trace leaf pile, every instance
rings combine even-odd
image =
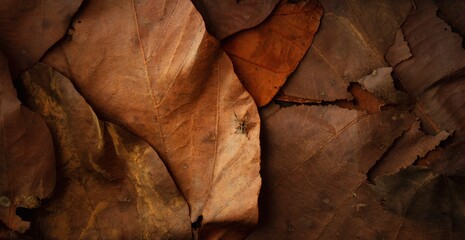
[[[0,131],[0,239],[465,239],[465,233],[465,113],[465,53],[463,16],[464,4],[459,1],[425,0],[338,1],[334,0],[228,0],[222,1],[200,0],[132,0],[8,1],[0,6]]]

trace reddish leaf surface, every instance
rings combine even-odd
[[[263,21],[272,11],[280,0],[224,0],[220,1],[210,0],[191,0],[204,19],[208,31],[219,40],[221,40],[233,34],[242,30],[254,27]]]
[[[22,82],[28,104],[42,115],[53,133],[59,156],[58,169],[60,173],[58,192],[39,213],[37,221],[44,239],[191,239],[191,230],[188,206],[156,152],[146,142],[113,124],[99,120],[91,108],[77,91],[69,80],[46,65],[39,63],[22,75]]]
[[[23,232],[29,228],[29,222],[23,221],[15,212],[18,207],[31,208],[37,208],[40,204],[40,200],[49,197],[55,186],[55,159],[52,139],[49,130],[39,115],[35,114],[21,104],[16,95],[16,91],[11,80],[6,59],[0,54],[0,134],[2,140],[0,146],[0,220],[10,228],[19,232]]]
[[[268,104],[284,83],[289,75],[293,72],[309,47],[318,28],[323,11],[321,6],[318,0],[311,0],[298,3],[290,3],[286,0],[282,0],[273,13],[268,19],[258,26],[252,29],[241,32],[225,40],[222,47],[227,52],[233,63],[235,71],[247,90],[252,95],[257,105],[262,106]]]
[[[7,0],[0,3],[0,50],[5,53],[10,62],[10,67],[13,76],[17,76],[20,72],[39,60],[45,52],[65,34],[70,22],[71,18],[78,9],[81,4],[82,0],[69,0],[65,1],[45,0],[33,0],[27,1]]]
[[[344,1],[331,0],[322,2],[325,11],[320,28],[309,50],[296,70],[282,89],[283,95],[310,100],[315,102],[324,101],[333,101],[339,99],[351,99],[351,95],[346,92],[350,82],[354,82],[376,69],[387,65],[384,59],[385,52],[392,43],[399,28],[409,12],[412,2],[408,0],[384,1],[366,1],[358,0]]]
[[[341,208],[345,206],[345,199],[351,196],[364,182],[368,171],[390,146],[396,138],[409,128],[413,120],[413,116],[405,112],[389,111],[382,111],[377,114],[368,114],[360,111],[343,109],[335,106],[303,106],[280,108],[275,105],[271,105],[262,112],[264,128],[264,156],[263,173],[265,177],[264,186],[262,193],[262,208],[259,228],[250,235],[249,239],[316,239],[322,233],[334,214]]]
[[[260,122],[256,107],[251,97],[242,87],[227,56],[219,48],[219,43],[207,34],[201,17],[190,1],[110,1],[90,1],[73,23],[74,32],[71,41],[64,41],[48,54],[44,60],[73,81],[83,96],[103,119],[109,119],[122,126],[144,139],[157,151],[189,205],[192,223],[203,217],[200,233],[203,237],[215,236],[239,238],[245,234],[245,228],[255,225],[258,217],[257,201],[261,180],[259,175],[260,161],[259,130]],[[241,118],[246,127],[238,132]],[[164,10],[159,9],[160,4],[165,6]]]
[[[365,182],[351,197],[346,199],[343,208],[338,210],[321,235],[321,239],[336,239],[342,236],[346,239],[423,239],[427,240],[444,239],[465,239],[465,231],[463,227],[465,219],[461,210],[465,207],[464,194],[465,180],[461,177],[447,177],[427,169],[411,167],[393,175],[383,177],[376,181],[376,186]]]

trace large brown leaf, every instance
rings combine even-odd
[[[309,50],[294,73],[289,79],[282,89],[283,94],[287,96],[316,102],[323,101],[333,101],[339,99],[351,99],[351,95],[346,92],[350,82],[354,82],[373,71],[373,69],[386,66],[384,56],[387,49],[394,40],[397,31],[409,12],[411,5],[411,0],[400,0],[392,1],[388,0],[376,1],[352,0],[348,1],[328,0],[322,2],[324,9],[324,13],[319,30]]]
[[[111,123],[100,121],[91,108],[77,91],[69,80],[46,65],[39,63],[23,74],[21,79],[28,104],[42,115],[53,133],[59,155],[58,168],[60,174],[58,192],[39,213],[37,221],[44,239],[191,239],[190,221],[188,207],[158,155],[146,142]]]
[[[451,135],[445,131],[440,132],[434,136],[430,136],[421,131],[420,126],[420,122],[416,121],[404,135],[399,139],[395,143],[377,163],[370,171],[370,176],[373,180],[381,176],[393,174],[397,172],[402,168],[406,168],[414,164],[417,159],[425,157],[425,155],[436,148],[440,143]]]
[[[21,104],[16,95],[16,91],[11,80],[6,59],[0,53],[0,134],[1,138],[0,151],[0,220],[10,228],[19,232],[23,232],[29,228],[29,222],[23,221],[15,213],[17,207],[34,208],[40,205],[40,200],[49,196],[53,190],[55,185],[55,159],[52,139],[49,130],[39,115],[32,112]]]
[[[432,0],[416,1],[416,7],[403,25],[402,28],[409,46],[413,55],[413,57],[397,65],[394,70],[402,84],[413,96],[420,97],[425,90],[441,83],[439,81],[456,77],[464,72],[465,64],[465,51],[461,45],[463,40],[458,34],[451,32],[451,27],[442,20],[436,16],[437,7]]]
[[[71,18],[78,9],[81,4],[82,0],[69,0],[65,1],[47,0],[30,0],[26,1],[8,0],[4,0],[0,5],[0,50],[4,52],[10,62],[10,66],[13,76],[17,76],[19,72],[30,66],[41,58],[43,54],[65,34],[70,22]]]
[[[344,239],[423,239],[427,240],[446,239],[465,239],[465,233],[465,216],[463,210],[465,206],[465,195],[463,190],[465,183],[464,177],[448,177],[426,169],[411,167],[393,175],[383,177],[376,181],[376,185],[365,183],[356,191],[352,197],[346,198],[344,206],[336,212],[320,237],[322,239],[339,239],[342,235]]]
[[[390,146],[396,138],[409,128],[413,120],[413,116],[407,112],[390,110],[381,112],[377,114],[370,114],[360,111],[343,109],[335,106],[296,106],[285,108],[279,108],[275,105],[271,105],[262,112],[264,128],[264,158],[263,163],[264,187],[261,198],[262,214],[260,219],[259,228],[250,235],[250,239],[317,239],[338,209],[344,206],[344,200],[352,195],[365,180],[368,171]]]
[[[271,12],[280,0],[223,0],[219,1],[213,0],[191,0],[202,15],[205,21],[207,29],[210,33],[218,39],[221,40],[228,36],[245,29],[247,29],[255,26],[262,22]]]
[[[284,83],[289,75],[295,70],[298,64],[307,51],[318,28],[323,11],[321,6],[318,0],[309,0],[298,3],[290,3],[286,0],[282,0],[271,16],[257,27],[241,32],[225,40],[222,47],[227,52],[233,63],[235,71],[247,90],[251,94],[258,106],[263,106],[269,103]]]
[[[201,16],[189,0],[165,1],[161,0],[147,1],[90,1],[73,23],[75,31],[70,41],[64,41],[48,54],[44,60],[73,81],[80,93],[103,119],[109,119],[122,126],[144,139],[157,151],[189,204],[192,222],[202,219],[203,236],[218,235],[227,238],[223,234],[239,237],[244,234],[244,229],[234,226],[238,224],[247,228],[255,224],[257,220],[257,201],[261,180],[259,174],[260,160],[259,132],[260,122],[256,107],[250,95],[245,91],[234,73],[231,62],[219,48],[219,43],[206,32]],[[246,128],[240,129],[241,118],[245,121]],[[213,223],[226,223],[221,226]]]

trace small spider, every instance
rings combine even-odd
[[[235,120],[237,123],[235,134],[245,134],[247,137],[248,139],[248,124],[246,119],[246,115],[245,115],[241,118],[240,119],[234,111],[235,119]]]

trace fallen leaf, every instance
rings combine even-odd
[[[261,112],[263,123],[263,143],[264,153],[263,166],[264,186],[261,194],[261,211],[259,227],[250,235],[248,239],[317,239],[338,209],[345,206],[343,201],[352,195],[365,180],[368,171],[398,137],[409,128],[413,120],[413,116],[407,112],[390,110],[381,112],[377,114],[370,114],[360,111],[343,109],[335,106],[294,106],[286,108],[280,108],[272,104]]]
[[[404,92],[397,90],[394,85],[394,82],[391,76],[392,68],[390,67],[381,67],[383,68],[374,69],[372,73],[358,80],[359,83],[368,91],[372,93],[378,97],[385,99],[387,104],[409,104],[413,103],[412,99]]]
[[[434,136],[427,135],[420,130],[420,122],[416,121],[410,128],[409,130],[405,132],[401,138],[397,140],[394,144],[370,171],[369,176],[373,181],[378,177],[396,173],[403,168],[406,168],[414,164],[417,159],[425,157],[425,155],[436,148],[440,142],[444,140],[450,136],[449,132],[443,131]]]
[[[250,93],[259,107],[268,104],[284,83],[289,75],[295,70],[298,64],[308,49],[318,28],[323,11],[321,6],[318,0],[311,0],[300,3],[290,3],[286,0],[282,0],[271,16],[257,27],[238,33],[227,39],[223,43],[222,48],[227,52],[233,63],[235,71],[249,93]]]
[[[320,239],[334,239],[343,236],[347,239],[465,239],[465,231],[462,227],[465,223],[465,217],[462,210],[465,206],[463,189],[465,185],[464,177],[445,176],[430,170],[416,167],[411,167],[392,175],[382,177],[376,181],[376,185],[365,183],[354,193],[353,197],[347,198],[343,206],[332,218],[331,222],[325,227],[325,231],[320,235]]]
[[[446,80],[462,72],[465,67],[465,50],[461,47],[462,39],[459,35],[452,32],[451,27],[442,20],[436,16],[437,7],[432,0],[425,1],[416,1],[416,7],[406,20],[402,27],[406,39],[413,55],[413,57],[397,65],[394,70],[400,81],[409,93],[418,98],[422,95],[424,91],[443,80]]]
[[[210,33],[218,39],[221,40],[235,33],[245,29],[251,28],[259,24],[268,17],[280,0],[262,0],[258,1],[244,0],[224,0],[220,1],[210,0],[191,0],[204,19],[208,32]]]
[[[47,50],[65,35],[72,17],[82,3],[82,0],[69,0],[65,1],[45,0],[33,0],[27,1],[5,0],[0,5],[0,49],[6,56],[10,62],[10,67],[12,75],[16,77],[20,72],[29,67],[39,60]]]
[[[411,58],[412,56],[407,40],[406,42],[404,36],[402,29],[400,28],[396,34],[396,36],[394,42],[388,49],[385,55],[385,59],[389,64],[390,66],[394,67],[398,65],[400,63]]]
[[[57,145],[59,160],[58,165],[59,177],[58,193],[44,207],[39,213],[37,221],[43,238],[50,239],[191,239],[191,231],[188,207],[185,201],[157,153],[147,143],[123,129],[111,123],[99,120],[91,108],[77,91],[69,80],[45,64],[38,63],[23,74],[21,80],[28,105],[41,114],[52,131]]]
[[[26,231],[29,227],[30,223],[21,219],[16,213],[17,207],[30,208],[34,208],[39,207],[41,199],[49,197],[55,186],[55,157],[52,139],[49,130],[39,115],[34,113],[27,108],[23,106],[17,98],[16,91],[11,80],[7,60],[0,54],[0,135],[3,137],[0,145],[0,219],[6,226],[15,231],[22,233]]]
[[[385,52],[395,39],[396,33],[408,14],[411,7],[411,1],[404,0],[390,1],[369,1],[355,0],[345,1],[330,0],[322,2],[324,13],[319,30],[310,48],[295,71],[281,90],[284,95],[316,101],[332,101],[340,99],[351,99],[351,95],[346,92],[350,82],[354,82],[376,69],[387,65],[384,59]]]
[[[260,121],[254,101],[243,88],[233,71],[232,65],[226,54],[220,50],[218,42],[206,32],[201,16],[189,0],[167,1],[90,1],[75,19],[72,25],[75,30],[71,41],[63,41],[47,54],[44,61],[69,78],[100,118],[110,120],[145,140],[154,148],[167,167],[177,186],[189,204],[191,222],[200,227],[200,235],[207,239],[209,235],[234,236],[239,238],[248,232],[236,227],[236,223],[249,228],[256,224],[258,216],[257,202],[261,179],[259,174],[260,164],[260,150],[259,139]],[[245,130],[237,132],[240,120],[244,120]]]
[[[465,2],[460,0],[435,0],[435,2],[438,6],[440,11],[440,16],[449,24],[453,26],[458,30],[462,37],[464,37],[465,35],[465,17],[463,13],[464,13],[465,9]]]

